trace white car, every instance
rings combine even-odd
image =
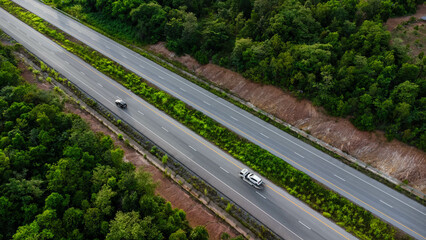
[[[258,189],[262,189],[263,187],[263,182],[260,177],[259,177],[253,173],[249,172],[249,170],[247,169],[242,169],[239,174],[242,179],[246,182]]]

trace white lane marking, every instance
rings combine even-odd
[[[299,154],[296,152],[294,152],[294,153],[302,158],[304,158],[304,156],[300,154]]]
[[[189,146],[192,150],[197,151],[195,148],[189,145]]]
[[[156,134],[148,128],[143,125],[127,113],[125,112],[121,112],[126,115],[137,123],[141,125],[147,131],[156,136],[165,143],[185,157],[195,165],[196,165],[201,169],[210,175],[214,178],[219,182],[230,189],[237,195],[238,195],[249,203],[255,208],[262,212],[267,216],[274,220],[277,223],[300,239],[304,240],[303,239],[287,227],[260,208],[245,197],[234,189],[225,183],[223,181],[200,165],[184,154],[177,149],[168,142],[161,138]],[[102,98],[108,101],[105,97],[90,87],[85,83],[80,81],[83,84],[90,89],[96,93]],[[79,80],[75,76],[67,71],[67,70],[63,69],[63,71],[68,72],[68,74],[72,75],[78,82]],[[89,31],[94,31],[90,29],[89,29]]]
[[[310,230],[312,229],[303,223],[304,222],[299,221],[298,220],[299,223],[308,229]]]
[[[229,173],[227,170],[221,167],[220,167],[224,172]]]
[[[166,128],[162,127],[161,127],[164,131],[169,132]]]
[[[69,65],[70,63],[67,61],[65,60],[63,61]]]
[[[145,114],[143,113],[142,112],[138,110],[138,114],[139,112],[142,116],[143,115]]]
[[[256,191],[256,193],[262,197],[262,198],[266,199],[266,197],[261,194],[260,193]]]
[[[262,133],[259,134],[269,139],[269,136],[266,135]]]
[[[338,175],[332,174],[337,178],[338,178],[343,181],[347,181],[341,177],[337,176]]]
[[[161,79],[163,79],[165,78],[159,75],[158,77]]]
[[[238,119],[237,119],[232,116],[229,116],[236,121],[238,121]]]
[[[204,103],[209,106],[211,106],[210,103],[207,102],[203,100],[203,104]]]
[[[123,58],[128,59],[127,56],[123,55],[122,56]]]
[[[391,208],[393,208],[391,205],[381,200],[378,200],[381,202]]]
[[[103,87],[100,83],[96,83],[101,87]]]
[[[83,72],[80,72],[84,75],[87,75]]]
[[[118,99],[122,99],[118,96],[114,96]]]
[[[179,88],[181,91],[186,92],[186,90],[182,88]]]
[[[107,45],[105,45],[106,48],[110,50],[112,49]]]
[[[166,144],[185,157],[195,165],[216,179],[217,182],[219,182],[230,189],[231,190],[237,195],[238,195],[243,199],[252,205],[264,214],[269,217],[284,228],[293,234],[300,239],[303,240],[301,237],[273,217],[262,209],[260,208],[244,196],[234,189],[228,185],[220,179],[214,174],[213,174],[206,169],[202,166],[176,148],[167,141],[162,138],[155,133],[150,129],[145,126],[135,119],[130,115],[126,112],[122,112],[126,115],[144,128],[149,132],[161,140]]]
[[[394,196],[371,184],[366,181],[342,168],[311,151],[283,136],[282,133],[277,132],[252,119],[240,112],[210,96],[204,92],[196,88],[185,80],[181,80],[179,76],[172,75],[167,72],[165,72],[162,68],[158,68],[149,62],[142,59],[139,60],[143,62],[155,69],[160,71],[174,79],[178,80],[181,83],[218,103],[223,106],[238,114],[260,126],[266,129],[287,140],[297,146],[316,156],[330,164],[351,175],[370,186],[395,199],[407,206],[420,213],[426,216],[426,214],[401,200]],[[139,58],[142,57],[138,54],[134,55]],[[172,90],[168,88],[163,85],[163,88],[170,90]],[[268,148],[270,147],[262,143],[262,145]],[[145,75],[135,69],[139,74]],[[255,139],[255,138],[243,132],[246,135],[251,137]],[[126,48],[124,49],[133,52],[130,49]],[[230,117],[237,121],[234,117]],[[282,154],[276,151],[275,152]],[[120,46],[122,45],[116,44]],[[128,64],[123,63],[126,65]],[[239,130],[238,128],[235,129]],[[159,84],[161,83],[156,83]]]

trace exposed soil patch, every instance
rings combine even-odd
[[[75,105],[67,103],[65,106],[67,112],[71,112],[80,115],[89,125],[93,132],[101,132],[111,137],[114,141],[116,145],[120,146],[124,151],[124,161],[130,162],[137,167],[141,167],[152,175],[153,179],[159,184],[156,189],[156,193],[168,201],[170,201],[173,207],[183,209],[186,213],[187,218],[191,226],[194,227],[200,225],[205,226],[209,233],[211,239],[220,239],[220,234],[226,232],[233,237],[238,236],[237,232],[203,205],[194,199],[178,185],[171,180],[163,176],[162,172],[148,162],[138,153],[133,148],[126,146],[122,140],[121,142],[114,133],[90,114],[76,107]]]
[[[425,52],[426,48],[426,21],[420,19],[421,17],[426,16],[426,4],[421,4],[423,5],[419,5],[416,14],[402,17],[392,18],[387,21],[385,25],[389,31],[391,31],[392,40],[391,40],[393,44],[397,43],[409,47],[410,51],[409,53],[412,57],[416,58],[421,52]],[[410,19],[414,17],[416,21],[411,22]],[[406,24],[409,20],[411,23]]]
[[[417,10],[415,14],[401,17],[397,17],[388,19],[385,25],[387,29],[387,30],[391,31],[395,29],[397,26],[397,25],[402,23],[403,22],[410,20],[411,17],[415,17],[416,19],[420,19],[421,17],[426,16],[426,4],[420,4],[422,5],[418,5]]]
[[[308,100],[298,100],[290,94],[274,86],[257,84],[246,79],[237,73],[213,64],[200,65],[188,55],[179,57],[166,49],[164,43],[158,43],[149,47],[150,50],[163,55],[173,60],[178,61],[201,76],[224,89],[228,90],[239,97],[259,108],[272,114],[278,118],[305,131],[309,131],[311,135],[351,155],[389,175],[402,181],[407,180],[411,186],[426,194],[426,153],[396,140],[388,142],[384,136],[384,132],[365,132],[357,129],[346,119],[331,117],[326,114],[322,108],[316,107]]]
[[[239,235],[238,232],[214,214],[202,204],[194,199],[176,183],[169,179],[163,176],[162,172],[148,162],[138,153],[132,148],[124,144],[124,142],[119,140],[117,136],[108,128],[87,112],[78,108],[75,104],[65,103],[65,111],[79,115],[88,123],[92,131],[97,132],[101,132],[111,137],[114,141],[116,145],[121,147],[124,151],[124,161],[130,162],[137,167],[141,167],[152,175],[153,179],[159,184],[156,189],[156,193],[168,201],[170,201],[173,207],[182,209],[186,212],[186,216],[189,222],[190,226],[194,227],[200,225],[205,226],[210,235],[210,239],[220,239],[220,234],[226,232],[232,237]],[[19,62],[19,67],[25,81],[35,84],[41,89],[47,90],[52,89],[52,85],[44,81],[39,81],[35,78],[33,73],[29,71],[24,63]]]

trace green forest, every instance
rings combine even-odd
[[[65,99],[55,92],[41,90],[24,82],[17,67],[17,62],[12,54],[12,47],[0,46],[0,239],[158,239],[191,239],[195,240],[208,239],[208,233],[203,226],[192,228],[188,224],[185,211],[178,209],[173,209],[170,202],[154,194],[156,184],[148,173],[122,161],[124,151],[113,144],[113,140],[109,136],[92,132],[87,124],[77,115],[63,112]]]
[[[390,34],[382,25],[390,17],[405,15],[415,12],[417,5],[425,0],[371,0],[367,1],[351,0],[214,0],[191,1],[187,0],[159,0],[155,1],[131,0],[49,0],[56,6],[112,34],[133,42],[137,41],[147,44],[165,41],[168,48],[179,54],[187,53],[192,55],[201,63],[212,62],[236,71],[256,82],[275,85],[291,92],[298,97],[310,99],[316,105],[324,107],[330,115],[350,118],[353,124],[360,129],[370,131],[377,129],[385,131],[389,140],[395,138],[426,151],[426,75],[424,69],[426,57],[422,51],[417,57],[411,57],[408,53],[408,46],[392,44]]]

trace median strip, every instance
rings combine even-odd
[[[48,36],[66,49],[79,56],[87,62],[116,80],[155,106],[187,126],[191,129],[212,142],[263,175],[267,177],[285,189],[291,194],[304,201],[316,210],[323,212],[323,215],[336,221],[338,225],[345,227],[347,231],[352,232],[357,236],[364,239],[382,237],[395,238],[395,230],[366,211],[333,192],[322,187],[305,174],[295,169],[287,163],[256,145],[251,143],[228,130],[203,114],[188,107],[182,102],[161,91],[150,86],[137,76],[84,45],[66,40],[64,35],[56,30],[48,28],[49,24],[33,14],[24,11],[7,0],[1,0],[0,3],[3,7],[28,24]],[[375,231],[371,231],[371,222],[373,222]],[[367,220],[371,221],[364,224],[357,224]],[[355,218],[356,224],[352,223]]]

